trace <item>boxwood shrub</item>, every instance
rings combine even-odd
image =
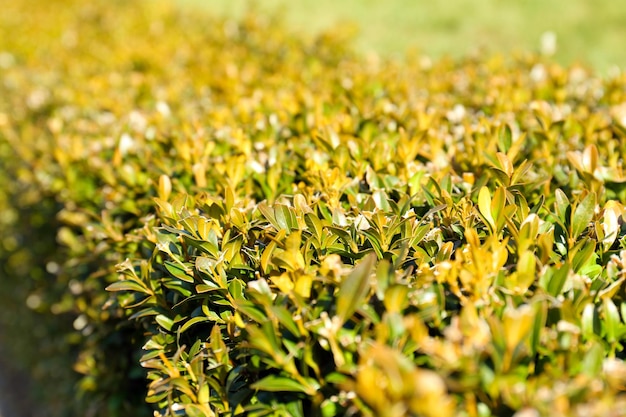
[[[135,415],[434,416],[618,415],[626,406],[624,348],[626,329],[626,228],[624,224],[626,128],[626,75],[618,71],[603,79],[581,64],[566,68],[533,53],[434,61],[417,55],[398,60],[354,54],[342,28],[308,39],[287,31],[278,21],[252,14],[237,21],[219,19],[156,2],[91,1],[33,2],[17,0],[0,17],[0,204],[2,276],[0,335],[4,350],[34,379],[42,415],[121,416]]]

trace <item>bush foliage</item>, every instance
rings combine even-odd
[[[14,1],[0,19],[0,175],[2,299],[2,342],[43,387],[41,400],[58,415],[248,415],[479,416],[500,415],[617,416],[626,406],[626,368],[623,345],[626,333],[626,228],[624,224],[626,129],[626,74],[601,79],[582,66],[563,68],[534,54],[437,61],[408,56],[402,63],[352,54],[341,31],[329,32],[307,41],[291,34],[274,21],[252,16],[236,23],[183,12],[167,4],[66,0],[52,4]]]

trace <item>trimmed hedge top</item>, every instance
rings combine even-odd
[[[60,333],[76,352],[75,370],[83,374],[73,412],[91,415],[140,415],[148,411],[136,399],[144,396],[157,415],[481,416],[498,415],[617,415],[625,408],[626,229],[624,225],[626,128],[626,75],[599,80],[583,67],[563,68],[533,55],[432,62],[423,57],[393,62],[351,54],[341,32],[324,34],[308,42],[292,36],[274,21],[250,17],[239,22],[215,20],[160,4],[94,1],[87,5],[67,0],[61,10],[17,0],[0,19],[0,156],[8,186],[0,191],[0,220],[8,232],[0,241],[6,287],[30,292],[24,303],[57,325],[31,337],[44,347],[50,332]],[[57,243],[38,244],[32,230],[55,233]],[[24,311],[14,318],[20,323],[36,322]],[[42,380],[59,371],[37,372]],[[72,413],[70,403],[58,407]]]

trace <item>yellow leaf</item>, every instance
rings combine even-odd
[[[506,347],[508,352],[512,353],[517,347],[529,334],[533,324],[534,316],[534,312],[530,305],[522,305],[521,307],[515,308],[510,307],[505,310],[503,320],[503,327],[505,338]]]
[[[488,188],[484,186],[479,190],[478,201],[478,208],[481,214],[490,227],[492,231],[496,231],[495,222],[491,213],[491,196]]]
[[[292,280],[287,273],[284,273],[279,276],[272,277],[271,280],[273,284],[277,286],[280,291],[285,294],[289,294],[294,288],[294,284]]]
[[[299,295],[307,299],[310,298],[313,279],[312,275],[304,274],[298,277],[295,284],[295,292]]]
[[[171,193],[172,187],[171,181],[168,175],[161,175],[159,179],[158,192],[159,198],[166,201],[169,197]]]

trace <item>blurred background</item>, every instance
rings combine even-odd
[[[436,58],[443,55],[458,57],[480,50],[490,53],[509,53],[517,51],[539,51],[543,42],[545,52],[550,53],[556,41],[555,59],[566,65],[576,62],[591,65],[603,74],[613,66],[626,67],[626,0],[448,0],[444,1],[420,0],[175,0],[186,6],[208,9],[220,14],[236,17],[251,9],[256,12],[282,15],[293,30],[310,35],[338,25],[347,25],[357,30],[356,47],[363,52],[374,51],[382,55],[401,56],[408,51],[418,52]]]

